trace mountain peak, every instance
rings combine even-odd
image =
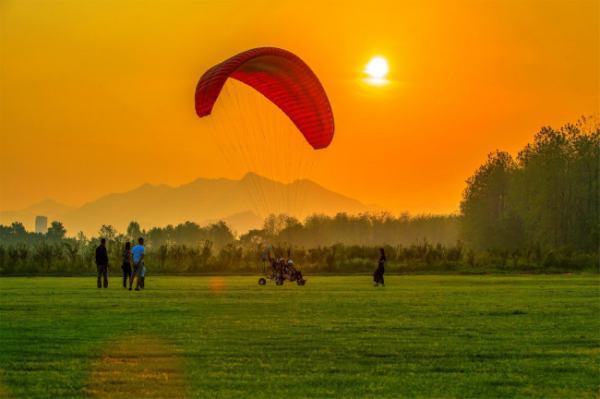
[[[247,172],[238,182],[243,183],[252,182],[253,184],[268,183],[272,184],[273,183],[278,183],[282,184],[282,183],[260,175],[254,172]]]
[[[247,180],[260,178],[258,179],[266,179],[265,177],[261,176],[254,172],[248,172],[240,179],[243,180]]]
[[[172,188],[166,184],[154,184],[147,182],[145,182],[136,189],[142,189],[161,188]]]
[[[45,213],[60,213],[72,208],[70,206],[60,203],[56,200],[47,198],[31,205],[21,210],[24,211],[36,212]]]
[[[308,179],[303,179],[288,183],[283,183],[250,171],[238,180],[221,178],[217,179],[201,178],[180,186],[157,185],[146,183],[132,190],[105,195],[77,208],[55,209],[62,206],[40,206],[56,204],[50,199],[29,208],[25,212],[0,213],[0,224],[9,224],[13,221],[22,221],[32,227],[36,215],[47,215],[49,219],[62,221],[70,235],[82,230],[87,234],[95,234],[103,223],[112,225],[119,231],[124,231],[131,220],[136,220],[146,229],[189,221],[200,223],[210,220],[226,220],[233,229],[242,234],[249,229],[259,227],[265,215],[284,213],[301,218],[313,213],[334,214],[340,212],[357,213],[365,211],[366,207],[358,201],[327,189]]]
[[[33,204],[28,208],[31,208],[41,206],[54,206],[59,205],[59,206],[64,205],[55,200],[50,198],[47,198]]]

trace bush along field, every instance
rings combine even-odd
[[[566,249],[543,252],[514,253],[466,250],[460,242],[452,246],[433,245],[426,242],[409,245],[383,246],[387,257],[386,272],[390,274],[456,273],[461,274],[508,273],[556,273],[585,272],[596,273],[600,272],[600,258],[595,253],[583,253]],[[262,267],[261,257],[265,251],[265,245],[245,245],[237,241],[229,243],[218,250],[208,241],[200,245],[173,244],[156,247],[151,244],[146,247],[146,263],[151,273],[164,275],[241,274],[254,273]],[[94,241],[81,244],[69,239],[59,242],[42,242],[31,244],[0,244],[0,275],[87,275],[97,273],[94,261],[94,252],[96,245]],[[349,245],[337,244],[325,247],[306,248],[281,244],[274,248],[276,255],[285,257],[289,248],[293,260],[303,271],[320,274],[358,274],[370,273],[376,268],[380,246]],[[107,244],[113,273],[120,270],[123,240],[111,240]]]
[[[48,278],[0,278],[0,395],[7,398],[135,398],[139,397],[198,398],[210,397],[305,398],[342,397],[346,398],[471,397],[596,398],[599,390],[600,344],[600,278],[596,275],[460,276],[386,276],[386,287],[373,287],[369,276],[308,277],[307,286],[292,284],[258,286],[256,277],[165,277],[149,275],[143,292],[123,290],[118,277],[112,275],[108,289],[96,289],[94,277]]]

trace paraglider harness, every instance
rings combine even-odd
[[[269,250],[262,255],[262,273],[266,277],[261,277],[258,281],[259,285],[265,285],[268,280],[274,281],[276,285],[283,285],[284,281],[296,282],[297,284],[301,286],[305,285],[306,281],[303,277],[302,272],[295,267],[293,262],[290,258],[290,252],[288,249],[288,255],[287,260],[283,258],[272,258]]]

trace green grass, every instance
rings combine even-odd
[[[258,287],[255,277],[148,277],[146,291],[137,293],[122,290],[114,278],[108,290],[96,290],[94,278],[0,278],[0,395],[15,398],[85,397],[94,393],[99,378],[106,391],[134,398],[141,384],[157,386],[157,396],[298,398],[497,397],[598,397],[600,385],[600,279],[596,276],[568,276],[388,276],[384,289],[373,289],[368,276],[336,277],[310,277],[305,288],[294,285]],[[180,387],[169,394],[169,381],[176,379]],[[143,377],[153,373],[165,383]]]

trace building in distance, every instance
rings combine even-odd
[[[36,216],[35,221],[35,232],[38,233],[42,234],[46,234],[48,229],[48,218],[45,216]]]

